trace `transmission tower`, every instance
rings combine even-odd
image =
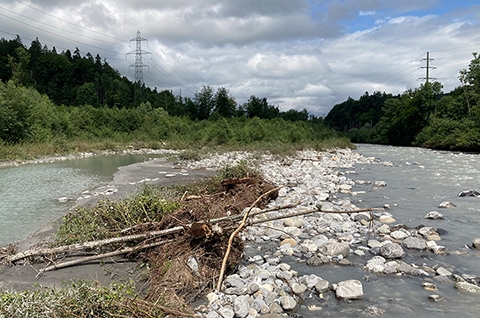
[[[128,62],[127,57],[130,55],[135,55],[135,62],[128,67],[135,67],[135,102],[137,104],[141,102],[143,98],[143,87],[144,83],[143,76],[143,70],[146,66],[147,70],[149,65],[143,64],[142,57],[143,55],[152,54],[151,52],[146,51],[142,50],[142,42],[144,41],[148,43],[147,39],[141,37],[140,32],[141,31],[137,31],[137,36],[130,40],[129,46],[132,48],[131,43],[132,45],[133,40],[136,44],[135,49],[132,51],[127,53],[125,58]]]
[[[434,60],[435,59],[430,58],[429,53],[430,52],[426,52],[427,56],[424,60],[423,58],[422,61],[426,61],[426,66],[418,68],[421,69],[426,69],[426,77],[418,78],[421,79],[427,80],[426,81],[426,83],[429,83],[429,80],[436,80],[436,78],[433,78],[429,77],[429,72],[431,68],[433,70],[437,68],[435,67],[430,66],[430,62]]]

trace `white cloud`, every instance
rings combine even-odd
[[[26,45],[38,36],[42,44],[55,45],[58,51],[68,47],[72,51],[78,46],[83,54],[89,51],[94,55],[99,54],[124,75],[133,79],[133,72],[128,75],[129,62],[124,61],[125,54],[133,49],[127,46],[138,30],[150,41],[145,50],[154,52],[152,61],[146,56],[144,62],[150,64],[149,73],[145,74],[146,85],[162,89],[163,85],[177,93],[187,96],[204,85],[227,87],[241,104],[252,95],[267,98],[283,110],[307,108],[310,113],[325,115],[334,104],[342,102],[349,96],[357,98],[367,91],[383,91],[401,94],[405,89],[418,87],[421,82],[416,79],[424,76],[421,60],[429,50],[437,68],[432,74],[444,83],[446,92],[458,86],[458,71],[467,66],[480,42],[479,16],[474,14],[475,10],[461,10],[442,16],[432,11],[426,16],[413,15],[412,10],[427,10],[440,2],[439,0],[396,0],[392,1],[370,0],[321,1],[317,0],[234,0],[169,0],[149,1],[145,0],[63,1],[34,1],[28,6],[9,0],[0,0],[0,6],[56,26],[55,28],[23,18],[22,23],[1,17],[0,29],[22,36]],[[369,25],[356,26],[353,33],[344,32],[348,25],[368,21],[363,16],[374,16],[376,21]],[[0,10],[0,13],[17,18],[12,14]],[[32,9],[38,8],[50,15]],[[11,39],[9,34],[0,34]]]
[[[359,16],[371,16],[376,14],[376,11],[361,11],[363,10],[359,11]]]

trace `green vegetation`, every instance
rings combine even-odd
[[[253,96],[240,106],[225,87],[221,87],[216,90],[206,85],[191,99],[173,95],[171,91],[158,92],[131,82],[116,71],[98,55],[94,58],[89,52],[82,58],[78,49],[72,54],[69,50],[60,53],[42,46],[38,40],[33,41],[27,50],[18,36],[15,40],[0,39],[0,160],[31,159],[37,157],[86,151],[121,150],[129,146],[156,148],[193,149],[193,153],[200,149],[210,148],[237,149],[270,149],[274,152],[287,152],[308,147],[319,149],[335,146],[352,146],[323,124],[323,119],[308,114],[306,110],[290,110],[282,112],[265,98]]]
[[[38,287],[33,290],[21,292],[5,292],[0,294],[0,317],[33,317],[37,318],[42,317],[68,318],[73,317],[165,317],[165,310],[160,303],[154,304],[134,297],[133,289],[133,285],[129,284],[116,284],[106,287],[94,282],[80,281],[72,281],[69,286],[65,286],[59,290],[55,289]]]
[[[172,271],[176,273],[175,278],[178,282],[178,274],[181,270],[177,260],[172,256],[176,253],[172,251],[166,255],[158,255],[159,251],[152,251],[152,257],[143,255],[140,259],[140,267],[145,269],[144,276],[148,276],[149,288],[139,293],[134,290],[134,282],[103,286],[93,281],[74,281],[66,283],[59,289],[38,287],[33,290],[21,292],[0,292],[0,317],[163,317],[169,315],[176,317],[185,316],[188,305],[166,288],[158,288],[157,284],[163,284],[163,278]],[[224,191],[221,184],[223,178],[241,178],[254,175],[257,171],[246,161],[241,161],[237,165],[224,167],[215,178],[180,186],[166,187],[146,185],[141,191],[117,202],[106,200],[89,207],[81,207],[71,212],[64,218],[56,235],[53,247],[120,236],[129,233],[140,233],[156,227],[168,228],[171,222],[180,222],[182,208],[192,202],[180,200],[185,193],[195,194],[217,193],[218,200],[222,201],[218,194]],[[187,208],[189,218],[196,214],[193,220],[198,219],[203,220],[207,209],[193,205],[199,209],[193,213],[192,207]],[[207,252],[198,252],[202,255],[215,252],[211,248]],[[129,244],[135,246],[138,242],[121,244],[122,248]],[[221,264],[221,259],[214,259],[214,264]],[[181,280],[179,285],[191,286]],[[175,242],[181,242],[182,238],[177,237]],[[186,245],[194,244],[188,239]],[[161,261],[157,259],[164,256],[165,260]],[[179,262],[185,267],[185,260]],[[187,256],[192,253],[186,250]],[[129,256],[135,259],[135,254]],[[212,274],[218,275],[218,270]],[[100,248],[95,252],[102,252]],[[229,207],[234,206],[228,203]]]
[[[93,207],[81,207],[71,212],[65,217],[56,235],[57,244],[66,245],[76,243],[122,236],[121,231],[125,229],[130,228],[140,223],[153,222],[161,222],[165,216],[171,213],[179,207],[179,203],[173,200],[174,192],[167,189],[149,186],[145,186],[142,192],[120,201],[113,201],[107,200],[101,201]]]
[[[425,84],[414,90],[409,90],[398,96],[394,96],[377,92],[372,95],[365,94],[357,101],[350,99],[343,103],[336,105],[325,118],[325,123],[339,131],[343,131],[354,142],[362,142],[409,146],[420,146],[438,149],[480,151],[480,56],[475,53],[468,69],[461,70],[459,77],[462,85],[448,94],[442,93],[442,85],[437,82]]]

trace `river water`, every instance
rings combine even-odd
[[[466,248],[474,238],[480,237],[480,197],[457,197],[461,191],[472,189],[480,191],[480,155],[467,153],[440,151],[409,147],[397,147],[361,144],[356,150],[363,155],[392,162],[394,166],[374,165],[356,165],[354,174],[347,174],[349,178],[356,180],[385,181],[387,186],[374,191],[372,185],[355,185],[352,191],[365,191],[365,193],[350,199],[359,207],[382,207],[385,203],[391,206],[390,212],[398,222],[413,228],[422,225],[443,229],[445,233],[441,235],[442,240],[436,243],[446,246],[451,253],[446,256],[437,255],[430,252],[410,252],[403,260],[410,264],[433,266],[438,265],[448,269],[456,275],[468,274],[480,276],[480,250]],[[359,279],[363,283],[365,299],[348,303],[335,300],[332,294],[326,296],[326,300],[315,298],[306,301],[300,312],[304,317],[318,317],[319,315],[331,317],[359,317],[364,309],[374,305],[384,309],[387,317],[480,317],[480,295],[469,294],[456,290],[453,286],[454,281],[440,282],[433,278],[398,276],[378,276],[361,269],[373,255],[351,259],[355,267],[345,267],[333,265],[315,268],[302,264],[290,263],[301,275],[313,273],[333,283],[349,279]],[[445,216],[445,220],[428,220],[423,217],[430,211],[439,211]],[[422,282],[431,282],[437,285],[439,291],[427,291],[422,286]],[[444,201],[451,201],[458,207],[447,209],[439,209],[438,204]],[[428,296],[433,294],[441,295],[445,299],[438,302],[428,301]],[[313,313],[305,308],[312,305],[320,306],[323,310]]]
[[[83,191],[91,190],[104,185],[113,180],[113,175],[120,166],[124,166],[143,161],[159,155],[142,155],[124,154],[126,155],[95,156],[86,158],[57,161],[52,163],[28,164],[15,167],[0,168],[0,246],[4,246],[14,242],[23,240],[46,224],[65,214],[67,210],[73,206],[74,200],[80,196]],[[66,202],[57,201],[62,197],[73,199]]]
[[[356,185],[353,190],[366,192],[350,199],[359,207],[380,207],[388,203],[391,207],[390,211],[398,222],[413,228],[421,224],[443,229],[442,240],[437,244],[446,246],[451,252],[448,256],[437,255],[430,252],[409,252],[404,261],[410,264],[434,266],[440,265],[459,275],[464,274],[480,275],[480,251],[465,248],[475,238],[480,236],[480,198],[458,197],[458,193],[464,190],[474,189],[480,192],[480,156],[475,154],[373,145],[359,145],[357,151],[366,156],[371,156],[392,162],[394,166],[374,165],[358,165],[347,176],[355,180],[385,181],[387,186],[374,190],[372,185]],[[145,160],[156,155],[117,155],[113,156],[101,156],[0,169],[0,246],[24,239],[45,224],[61,216],[73,205],[73,201],[58,203],[58,197],[78,198],[83,190],[90,190],[109,183],[118,167]],[[349,256],[355,266],[347,267],[332,265],[313,267],[285,258],[301,276],[313,273],[332,282],[353,279],[362,280],[365,298],[361,300],[346,302],[336,300],[333,293],[325,293],[325,300],[317,297],[307,298],[298,313],[305,317],[359,317],[365,308],[375,305],[386,310],[385,317],[480,317],[480,296],[461,292],[453,288],[453,282],[437,282],[433,278],[398,276],[377,276],[362,269],[371,255],[361,257]],[[423,216],[434,209],[445,215],[445,220],[425,220]],[[436,284],[440,290],[434,292],[423,289],[422,284],[426,280]],[[438,204],[443,201],[450,201],[456,204],[456,208],[438,210]],[[435,303],[427,300],[430,294],[442,295],[445,300]],[[312,305],[322,309],[313,313],[307,308]]]

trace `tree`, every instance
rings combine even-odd
[[[233,117],[235,113],[237,104],[234,98],[229,95],[229,90],[224,87],[218,88],[214,98],[214,111],[218,113],[221,116],[227,118]]]
[[[215,103],[214,99],[213,88],[210,86],[206,86],[204,85],[201,90],[200,92],[196,92],[194,97],[194,101],[197,106],[198,110],[198,119],[201,120],[208,119],[214,107]]]
[[[473,53],[474,59],[470,62],[468,70],[466,69],[461,70],[460,73],[459,78],[462,84],[467,105],[468,109],[468,115],[470,116],[473,110],[479,112],[477,109],[478,101],[480,97],[480,55],[476,53]]]

